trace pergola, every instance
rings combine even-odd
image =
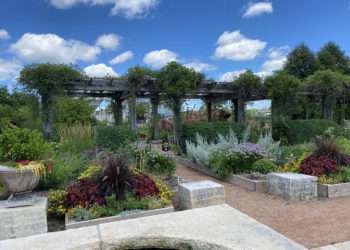
[[[116,124],[122,123],[122,102],[130,98],[130,86],[127,79],[113,78],[86,78],[67,82],[64,87],[65,93],[70,96],[81,97],[110,98],[111,100],[112,108]],[[206,104],[208,121],[211,121],[212,117],[212,103],[220,101],[231,100],[233,104],[234,116],[236,122],[244,122],[245,118],[245,102],[267,99],[266,89],[259,90],[257,94],[242,95],[242,91],[237,87],[233,87],[231,83],[227,83],[211,81],[202,81],[193,92],[187,94],[184,98],[191,99],[200,99]],[[136,92],[136,98],[149,98],[152,106],[152,126],[154,138],[156,140],[159,133],[158,122],[158,108],[161,97],[164,93],[160,89],[156,89],[154,82],[158,80],[153,78],[148,78],[145,85],[144,83]],[[135,121],[136,119],[136,112],[134,110],[129,113],[134,116]]]

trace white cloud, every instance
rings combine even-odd
[[[97,40],[96,45],[105,49],[109,49],[113,50],[119,47],[120,43],[120,38],[118,35],[114,34],[104,34],[100,36],[99,36]]]
[[[166,49],[161,49],[163,50],[156,50],[152,51],[145,55],[144,59],[144,63],[155,69],[157,69],[161,68],[171,61],[177,61],[177,54],[173,52]]]
[[[245,70],[236,70],[238,71],[233,71],[224,73],[219,79],[220,82],[231,82],[239,77],[239,75],[247,71]]]
[[[104,64],[94,64],[84,68],[84,72],[90,77],[108,77],[106,76],[113,77],[117,77],[118,75],[113,69],[113,68],[108,66]]]
[[[203,63],[199,61],[195,61],[188,63],[184,65],[185,67],[194,69],[197,72],[201,73],[207,71],[212,71],[216,69],[216,67],[217,66],[206,63]]]
[[[282,46],[284,47],[273,48],[269,49],[268,54],[268,60],[264,62],[261,68],[261,71],[257,73],[260,76],[265,77],[271,75],[276,71],[282,69],[287,59],[287,55],[289,50],[289,46]]]
[[[26,33],[15,43],[10,46],[10,50],[20,59],[27,63],[41,63],[45,62],[56,63],[74,63],[78,61],[86,62],[95,60],[102,50],[96,46],[92,46],[80,41],[74,40],[66,40],[55,34],[40,34]]]
[[[231,32],[226,31],[220,36],[217,42],[218,46],[215,51],[214,57],[220,59],[227,59],[236,61],[249,60],[255,59],[258,54],[266,47],[267,43],[263,41],[246,38],[245,36],[241,34],[239,30]]]
[[[256,3],[250,3],[246,9],[244,15],[242,15],[246,18],[248,18],[258,16],[264,14],[269,14],[273,13],[273,6],[271,2],[258,2]]]
[[[19,72],[22,67],[22,65],[17,62],[13,61],[10,61],[3,59],[0,58],[0,81],[9,80],[14,80],[19,74]]]
[[[108,62],[113,65],[116,64],[120,64],[125,62],[133,58],[134,57],[134,53],[133,52],[129,50],[130,51],[127,51],[117,56]]]
[[[5,40],[10,38],[10,35],[7,30],[3,29],[0,29],[0,40]]]
[[[159,0],[50,0],[51,6],[52,4],[55,8],[62,9],[68,9],[80,4],[85,5],[91,6],[102,5],[113,5],[111,12],[112,15],[121,15],[127,18],[136,18],[145,17],[151,9],[155,7],[158,4]]]

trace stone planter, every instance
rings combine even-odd
[[[329,184],[318,184],[318,197],[327,198],[328,198],[349,197],[350,195],[350,181],[349,183]]]
[[[65,228],[66,230],[71,229],[99,225],[100,224],[113,222],[125,220],[138,218],[151,216],[169,213],[171,213],[175,211],[173,206],[162,208],[159,209],[140,211],[139,212],[122,215],[118,215],[109,217],[104,217],[90,220],[82,221],[75,221],[69,218],[67,214],[65,216]]]
[[[256,179],[254,175],[247,174],[243,174],[241,175],[232,175],[228,176],[225,180],[230,183],[243,188],[249,191],[264,193],[267,193],[268,189],[268,187],[267,180],[265,175],[259,176],[260,177]]]
[[[19,171],[16,169],[4,166],[0,166],[0,182],[4,184],[9,194],[13,194],[24,193],[33,191],[37,186],[38,185],[40,180],[40,176],[36,176],[30,169],[24,169],[23,171]]]

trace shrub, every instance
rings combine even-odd
[[[224,136],[229,135],[230,131],[233,131],[241,139],[246,127],[243,124],[223,122],[194,122],[196,123],[183,124],[183,136],[182,141],[184,142],[188,141],[191,142],[195,142],[197,134],[200,134],[204,139],[210,143],[216,142],[219,134]]]
[[[176,164],[174,160],[168,157],[162,156],[161,154],[154,152],[149,152],[146,156],[146,169],[151,173],[158,175],[163,175],[172,176],[175,172],[176,168]]]
[[[70,182],[74,180],[85,170],[88,163],[88,159],[84,155],[80,154],[74,154],[71,152],[64,153],[62,152],[56,152],[51,159],[52,163],[52,167],[51,171],[47,171],[46,178],[42,178],[40,181],[39,188],[47,190],[48,189],[60,189],[65,188]]]
[[[31,160],[38,160],[42,159],[49,149],[49,144],[45,143],[44,139],[42,135],[39,131],[35,130],[31,130],[23,128],[8,128],[4,129],[0,135],[0,160],[8,161]]]
[[[257,145],[253,144],[246,144],[245,148],[241,151],[237,151],[232,149],[221,150],[214,152],[210,158],[210,162],[209,167],[213,172],[216,175],[221,178],[222,178],[232,173],[236,174],[241,173],[251,173],[253,163],[262,158],[262,156],[259,151]]]
[[[106,148],[112,150],[117,150],[122,147],[123,147],[128,144],[137,140],[137,136],[135,132],[131,131],[130,129],[125,126],[116,126],[101,125],[97,126],[97,136],[96,140],[99,147]]]
[[[291,160],[300,158],[301,157],[306,154],[311,154],[313,149],[312,144],[310,143],[305,143],[303,144],[299,144],[287,146],[282,146],[281,149],[282,153],[281,158],[282,163],[284,164]]]
[[[67,194],[64,201],[64,205],[66,209],[72,208],[75,207],[90,208],[91,206],[95,204],[100,205],[104,205],[105,203],[105,199],[100,193],[98,189],[98,184],[96,180],[94,179],[84,179],[76,182],[70,185],[67,189]]]
[[[133,177],[132,184],[132,188],[136,197],[139,199],[149,196],[155,196],[159,195],[159,190],[156,184],[149,176],[142,174],[141,174]]]
[[[279,136],[287,138],[289,144],[300,144],[309,142],[317,136],[321,135],[328,129],[332,127],[337,130],[340,130],[340,126],[334,122],[329,120],[315,119],[308,120],[291,120],[287,121],[285,125],[286,127],[285,134]]]
[[[48,214],[49,216],[58,217],[63,217],[65,214],[66,210],[64,206],[64,202],[66,195],[67,194],[65,190],[50,190],[48,194]]]
[[[268,159],[261,159],[257,161],[252,165],[252,172],[255,172],[263,174],[267,174],[276,170],[277,166],[274,163],[274,162]]]
[[[346,154],[349,154],[350,156],[350,140],[342,136],[340,136],[335,139],[336,140],[335,144],[336,143],[340,149],[341,150]]]
[[[311,155],[302,161],[300,165],[300,173],[308,175],[319,176],[335,173],[340,169],[337,165],[336,161],[324,155],[320,156]]]
[[[129,184],[131,181],[131,175],[126,160],[120,156],[112,156],[107,159],[104,166],[100,179],[99,187],[100,193],[104,196],[109,196],[115,194],[116,200],[123,200],[125,197],[125,193]]]
[[[172,198],[175,194],[167,185],[167,184],[163,182],[163,181],[159,179],[155,179],[156,185],[159,190],[159,196],[161,200],[164,205],[170,205],[172,202]]]
[[[308,153],[303,153],[299,158],[291,159],[286,163],[284,165],[277,168],[277,172],[286,173],[290,172],[291,173],[299,173],[300,171],[300,165],[304,159],[308,156]]]

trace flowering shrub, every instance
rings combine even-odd
[[[66,209],[74,207],[77,207],[88,208],[95,204],[101,205],[105,204],[105,200],[103,196],[99,193],[97,180],[93,179],[83,179],[70,185],[67,189],[67,194],[64,201],[64,206]]]
[[[149,176],[143,174],[139,174],[141,175],[134,176],[132,182],[132,188],[136,197],[140,199],[141,198],[143,198],[147,196],[154,196],[159,195],[160,192],[156,184]]]
[[[332,159],[327,156],[319,156],[311,155],[302,161],[300,165],[300,173],[307,174],[307,175],[320,176],[335,173],[339,170],[339,168],[336,161]]]
[[[175,194],[164,182],[158,179],[155,180],[157,188],[159,189],[159,195],[161,200],[164,205],[170,205],[172,202],[172,198]]]

